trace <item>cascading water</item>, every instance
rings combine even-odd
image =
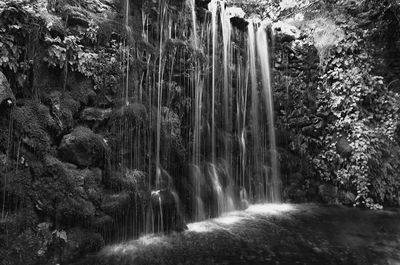
[[[273,116],[273,103],[267,33],[265,26],[249,20],[247,33],[232,26],[231,18],[235,14],[225,1],[213,0],[208,5],[209,12],[198,20],[194,0],[187,0],[185,9],[178,11],[169,7],[168,1],[161,1],[152,9],[157,11],[156,19],[142,10],[141,19],[143,43],[156,42],[156,52],[141,51],[138,44],[130,34],[130,0],[126,0],[126,11],[125,26],[127,30],[124,71],[125,75],[123,98],[124,110],[142,110],[148,114],[142,123],[136,117],[133,123],[125,118],[120,125],[120,154],[114,166],[115,171],[120,167],[147,172],[147,188],[151,194],[150,205],[140,209],[134,222],[142,223],[134,235],[144,232],[164,232],[168,223],[177,221],[177,214],[168,222],[171,208],[190,219],[197,221],[216,216],[240,207],[246,207],[249,202],[280,202],[280,185]],[[174,137],[178,137],[183,154],[180,163],[185,163],[188,169],[177,170],[170,156]],[[132,80],[133,62],[141,60],[147,65],[133,77],[141,78],[136,86]],[[180,100],[189,103],[177,109],[176,93],[180,94]],[[130,147],[135,150],[126,160],[124,152]],[[191,27],[179,27],[183,23],[189,23]],[[180,87],[179,93],[172,88]],[[178,176],[188,174],[188,178]]]
[[[262,25],[257,31],[257,49],[259,56],[260,60],[261,72],[266,111],[268,123],[268,133],[269,137],[271,169],[271,175],[267,174],[266,190],[266,194],[268,201],[275,202],[280,202],[280,182],[278,166],[278,162],[275,136],[274,115],[273,102],[271,82],[271,72],[269,58],[270,58],[266,30],[265,26]]]

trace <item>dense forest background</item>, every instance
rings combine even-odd
[[[148,174],[140,167],[147,162],[145,157],[135,162],[135,169],[116,168],[121,151],[120,132],[122,121],[136,125],[131,132],[140,135],[148,133],[141,130],[148,121],[150,109],[142,104],[121,105],[121,90],[128,60],[130,65],[132,89],[139,92],[142,72],[151,68],[139,55],[144,52],[155,56],[160,53],[156,38],[142,38],[142,17],[145,13],[157,33],[157,1],[145,0],[131,1],[132,32],[128,35],[124,26],[124,1],[102,0],[6,0],[0,2],[0,196],[1,209],[0,232],[0,256],[5,258],[3,264],[50,264],[73,260],[84,253],[99,250],[105,243],[123,239],[132,228],[138,209],[142,209],[151,199],[145,184]],[[326,0],[320,1],[232,0],[227,3],[242,8],[244,16],[231,21],[238,31],[246,32],[245,18],[256,17],[269,21],[273,52],[272,57],[276,131],[284,202],[319,202],[377,209],[400,206],[400,128],[399,124],[400,86],[400,2],[395,0]],[[182,183],[176,185],[187,213],[191,204],[185,205],[185,198],[190,198],[185,165],[187,151],[184,143],[189,141],[185,120],[189,107],[184,84],[174,81],[166,85],[171,96],[165,104],[162,121],[162,137],[165,151],[160,159],[169,163],[172,181]],[[169,11],[181,18],[181,27],[189,27],[190,12],[182,0],[168,1]],[[207,1],[196,1],[199,18],[206,13]],[[189,56],[197,56],[187,43],[181,42],[170,45],[187,45]],[[137,52],[126,55],[129,44]],[[124,157],[134,150],[124,150]],[[135,91],[131,97],[142,97]],[[184,221],[173,219],[174,225]]]

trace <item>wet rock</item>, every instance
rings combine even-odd
[[[109,130],[111,134],[110,145],[113,152],[113,157],[120,157],[125,164],[129,164],[132,160],[131,160],[134,155],[134,151],[138,148],[140,153],[145,152],[143,145],[132,148],[130,143],[131,139],[135,141],[137,136],[144,137],[146,133],[145,129],[148,124],[148,117],[146,108],[143,104],[132,103],[134,104],[125,105],[118,108],[113,111],[108,122]],[[125,128],[122,131],[121,128]]]
[[[336,146],[336,151],[343,157],[349,157],[351,154],[353,150],[354,149],[350,146],[350,142],[345,138],[347,137],[342,137],[337,141]]]
[[[68,89],[72,99],[73,99],[78,102],[83,106],[93,105],[97,98],[97,95],[94,90],[94,85],[92,80],[78,73],[72,73],[68,75],[67,86]]]
[[[6,246],[5,250],[2,249],[0,243],[0,254],[2,258],[2,264],[20,264],[29,265],[40,264],[40,259],[37,254],[40,249],[41,243],[42,243],[37,236],[36,231],[32,228],[27,228],[27,229],[20,231],[16,237],[12,239],[12,245]],[[10,242],[11,237],[6,237],[3,242]]]
[[[94,133],[90,129],[83,127],[77,127],[69,134],[64,136],[62,140],[59,148],[59,152],[60,156],[64,161],[72,163],[82,167],[97,166],[101,167],[105,165],[105,161],[109,158],[109,149],[103,137]]]
[[[101,188],[102,177],[102,173],[101,169],[97,168],[96,168],[89,170],[90,169],[85,169],[81,171],[81,173],[84,179],[84,189],[88,197],[88,199],[96,205],[100,205],[103,195],[103,191]]]
[[[174,231],[182,231],[186,229],[186,226],[183,221],[180,210],[180,203],[178,195],[174,191],[165,189],[163,190],[157,190],[151,192],[151,203],[155,216],[155,220],[162,216],[163,223],[163,227],[156,227],[159,232],[162,228],[165,232]],[[158,221],[154,226],[159,226]]]
[[[126,192],[119,192],[121,193],[109,194],[105,195],[101,204],[101,209],[107,214],[113,216],[120,214],[126,209],[127,209],[129,205],[131,200],[130,195]]]
[[[356,202],[356,197],[352,192],[346,191],[339,191],[339,200],[342,204],[351,206],[352,205]]]
[[[95,207],[87,191],[98,184],[93,183],[89,184],[93,178],[97,178],[98,172],[86,169],[81,171],[74,165],[62,162],[54,157],[46,156],[44,160],[45,171],[40,178],[36,179],[33,184],[33,192],[32,197],[37,210],[46,214],[63,222],[73,221],[74,223],[85,222],[91,220],[95,213]]]
[[[329,184],[323,184],[318,187],[319,193],[319,194],[324,202],[330,204],[337,204],[338,202],[338,189],[336,186]]]
[[[33,151],[42,153],[49,151],[51,144],[51,140],[50,136],[47,131],[53,129],[57,126],[55,122],[51,116],[47,107],[36,102],[27,102],[27,104],[21,107],[16,107],[12,113],[12,118],[14,122],[14,127],[15,133],[21,137],[24,145]]]
[[[72,99],[69,94],[58,91],[52,91],[48,96],[44,98],[44,102],[49,106],[52,116],[57,124],[57,129],[55,133],[56,137],[69,132],[73,128],[74,122],[74,115],[78,112],[79,108],[79,103]]]
[[[103,237],[100,234],[83,229],[79,227],[75,227],[66,231],[66,243],[62,253],[61,262],[65,262],[73,260],[85,254],[92,253],[97,251],[101,249],[105,244]]]
[[[116,192],[123,191],[138,195],[141,198],[145,198],[148,193],[150,192],[147,187],[148,186],[146,182],[147,180],[147,174],[144,172],[138,170],[122,169],[117,171],[112,172],[110,178],[106,180],[107,187]]]
[[[168,137],[166,138],[180,138],[181,136],[181,122],[179,116],[174,112],[168,108],[167,107],[163,107],[161,111],[162,119],[162,129],[163,133]]]
[[[95,216],[94,220],[92,222],[92,227],[96,229],[97,230],[108,231],[112,231],[113,227],[113,221],[112,217],[108,215],[103,213],[99,213],[99,214]]]
[[[287,180],[287,187],[285,187],[284,192],[284,197],[290,202],[297,202],[295,203],[303,202],[307,201],[307,194],[305,190],[304,189],[304,176],[299,172],[294,173],[290,174]]]
[[[91,127],[97,127],[107,121],[110,117],[112,112],[112,108],[105,109],[92,107],[88,107],[83,110],[80,117],[81,121],[91,125]]]
[[[8,106],[14,105],[16,102],[15,96],[14,95],[12,91],[9,83],[7,79],[4,74],[0,71],[0,105],[2,105],[4,104]]]
[[[118,130],[121,125],[125,123],[130,125],[139,126],[143,124],[147,121],[148,117],[147,116],[147,111],[145,106],[141,104],[135,103],[127,105],[126,105],[114,110],[111,114],[109,122],[109,126],[110,126],[112,131],[114,131]]]

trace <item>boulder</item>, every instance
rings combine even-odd
[[[111,108],[105,109],[92,107],[88,107],[83,110],[81,114],[80,119],[85,122],[96,123],[102,123],[109,119],[111,115],[112,110]]]
[[[323,184],[318,187],[320,197],[322,198],[323,202],[330,204],[337,204],[338,202],[338,189],[336,186],[329,184]]]
[[[5,104],[10,106],[15,104],[16,102],[16,100],[14,95],[12,91],[9,83],[5,75],[0,71],[0,105],[1,105]]]
[[[113,227],[113,221],[112,217],[101,212],[97,214],[96,215],[92,222],[92,227],[96,229],[98,231],[112,231]]]
[[[48,96],[44,98],[44,102],[49,106],[52,116],[57,124],[57,130],[54,135],[58,136],[67,133],[73,128],[74,120],[74,115],[78,112],[79,108],[79,103],[71,98],[69,94],[58,91],[52,91]]]
[[[94,133],[89,129],[85,127],[77,127],[69,134],[64,136],[61,142],[59,149],[59,154],[62,159],[67,162],[72,163],[81,167],[97,166],[101,167],[105,165],[105,161],[109,158],[109,149],[105,139],[101,136]]]
[[[20,135],[25,146],[36,152],[48,152],[50,148],[51,144],[51,138],[47,131],[53,129],[57,126],[54,120],[51,116],[48,108],[47,107],[36,102],[27,102],[27,104],[21,107],[16,107],[13,111],[11,116],[14,122],[14,126],[15,134]]]
[[[81,104],[81,106],[86,106],[91,105],[96,101],[97,95],[94,90],[94,84],[92,80],[86,77],[81,74],[75,72],[68,74],[67,87],[68,89],[72,99],[73,99]]]
[[[186,229],[186,225],[184,224],[182,214],[181,216],[180,202],[179,198],[176,192],[170,189],[165,189],[161,190],[156,190],[151,192],[151,205],[153,209],[156,230],[161,231],[163,228],[163,232],[178,231],[182,231]],[[159,227],[160,224],[157,221],[162,213],[163,226]]]
[[[60,220],[60,222],[72,222],[76,223],[80,222],[85,223],[92,220],[95,214],[95,206],[96,200],[100,201],[101,198],[91,196],[90,189],[100,190],[100,179],[98,170],[91,170],[87,169],[83,170],[78,169],[75,165],[61,162],[57,158],[47,155],[44,159],[44,171],[42,175],[36,178],[32,185],[33,189],[32,196],[35,206],[38,211],[42,212],[51,217]]]
[[[110,176],[105,182],[108,188],[116,192],[125,191],[129,193],[139,195],[140,198],[144,199],[149,191],[147,187],[148,186],[147,179],[147,173],[138,170],[124,169],[120,169],[122,170],[113,171]]]
[[[352,204],[353,206],[356,201],[356,197],[352,192],[346,191],[339,191],[339,200],[341,204],[347,205],[351,206]]]
[[[337,153],[341,155],[341,156],[346,158],[350,156],[353,150],[353,149],[350,144],[346,137],[342,137],[337,141],[336,145],[336,149]]]
[[[82,256],[82,255],[99,251],[105,244],[103,237],[98,233],[92,232],[79,227],[75,227],[70,229],[66,230],[66,243],[63,249],[60,261],[64,263],[71,261]]]

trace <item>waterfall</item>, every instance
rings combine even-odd
[[[114,169],[126,168],[145,172],[150,204],[143,208],[135,206],[137,228],[135,235],[142,233],[163,232],[169,229],[170,222],[176,222],[178,215],[185,215],[184,219],[199,221],[258,202],[280,202],[279,164],[275,136],[270,60],[266,26],[250,20],[245,32],[234,27],[230,22],[235,12],[222,0],[212,0],[205,15],[197,17],[195,0],[187,0],[182,10],[171,8],[166,0],[154,3],[153,10],[158,10],[154,15],[141,11],[141,35],[144,42],[155,44],[155,52],[142,51],[131,31],[133,21],[129,19],[131,8],[127,0],[125,4],[126,12],[124,22],[127,31],[125,43],[123,73],[124,73],[122,98],[124,112],[139,107],[148,114],[145,122],[130,121],[126,117],[120,121],[118,134],[121,138]],[[171,162],[172,145],[180,143],[182,155],[179,162],[188,167],[175,172],[175,162]],[[129,62],[142,61],[147,64],[141,71]],[[124,151],[132,149],[126,162]],[[191,27],[180,27],[183,22]],[[173,90],[174,86],[179,88],[178,92]],[[178,100],[173,98],[180,92]],[[184,106],[175,106],[186,102]]]
[[[271,174],[267,174],[266,189],[266,193],[268,201],[275,202],[280,202],[280,180],[279,176],[278,163],[275,134],[274,117],[273,99],[272,95],[271,76],[269,49],[268,44],[266,30],[265,26],[261,26],[257,31],[257,49],[260,60],[261,72],[264,98],[265,102],[266,112],[268,123],[268,133],[269,137],[271,168]]]

